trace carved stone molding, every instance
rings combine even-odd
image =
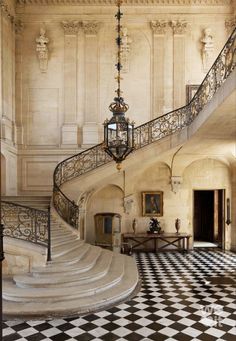
[[[166,30],[168,26],[168,21],[162,20],[158,20],[154,21],[151,21],[150,24],[154,34],[165,34],[166,32]]]
[[[236,17],[233,17],[233,18],[226,20],[225,21],[225,26],[228,33],[230,34],[236,26]]]
[[[39,67],[41,72],[44,73],[47,71],[48,59],[48,49],[47,44],[49,43],[49,39],[46,36],[46,31],[44,27],[41,27],[40,30],[40,34],[38,38],[36,38],[36,52],[38,56],[39,63]]]
[[[7,5],[4,1],[5,0],[0,0],[0,7],[3,14],[3,15],[13,23],[15,19],[13,15],[11,14],[9,9]]]
[[[124,201],[123,206],[124,204],[124,210],[126,214],[130,214],[132,211],[134,207],[134,202],[135,204],[134,196],[132,195],[128,195],[130,196],[124,197]]]
[[[89,21],[91,22],[84,22],[83,21],[82,26],[84,30],[85,34],[90,35],[96,35],[98,32],[101,25],[99,22],[93,21]]]
[[[187,31],[188,25],[188,23],[186,21],[182,20],[174,20],[170,21],[170,26],[172,27],[174,35],[175,34],[183,34]]]
[[[205,73],[209,70],[212,63],[212,59],[214,50],[214,41],[211,28],[208,27],[203,30],[203,38],[201,39],[202,47],[202,58],[203,70]]]
[[[231,0],[166,0],[168,1],[160,0],[123,0],[123,5],[130,5],[130,6],[134,5],[145,6],[149,5],[153,6],[153,5],[168,6],[172,5],[175,6],[183,5],[183,6],[187,5],[196,6],[223,6],[231,4]],[[92,5],[114,5],[114,0],[16,0],[17,4],[22,5],[30,5],[34,4],[37,5]]]
[[[16,35],[17,34],[19,35],[22,34],[24,29],[24,25],[22,21],[18,19],[18,21],[17,19],[14,23]]]
[[[181,188],[183,182],[183,178],[180,176],[172,176],[171,179],[171,191],[175,193],[175,194],[178,193]]]
[[[61,22],[64,30],[65,34],[70,35],[76,35],[78,33],[80,26],[81,28],[81,23],[78,21],[63,21]]]

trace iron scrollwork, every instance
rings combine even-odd
[[[181,130],[191,124],[196,117],[204,107],[212,98],[218,89],[232,72],[236,65],[236,28],[231,35],[194,96],[187,105],[157,118],[139,126],[134,129],[135,147],[136,150],[144,147],[162,138]],[[55,208],[64,220],[76,228],[78,228],[79,214],[79,207],[73,202],[61,191],[60,186],[64,183],[105,164],[112,160],[105,152],[103,148],[103,144],[99,144],[65,160],[58,164],[54,172],[54,187],[53,200]]]
[[[1,201],[1,222],[4,227],[4,236],[20,239],[38,244],[45,246],[48,246],[48,213],[45,211],[32,208],[10,202]]]

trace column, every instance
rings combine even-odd
[[[158,20],[156,21],[151,21],[151,26],[153,33],[153,44],[152,79],[152,118],[158,117],[164,114],[164,101],[165,103],[164,96],[164,61],[165,57],[164,53],[165,49],[165,35],[168,23],[168,21]]]
[[[62,128],[62,145],[65,147],[75,147],[78,145],[77,110],[77,35],[80,25],[78,21],[63,21],[62,25],[64,29],[64,120]]]
[[[173,109],[176,109],[186,104],[186,93],[185,86],[186,88],[185,79],[185,33],[187,29],[187,22],[178,20],[176,21],[171,21],[171,26],[173,30],[173,53],[174,57],[173,70]]]
[[[23,65],[22,61],[23,55],[22,47],[23,41],[23,30],[24,26],[22,22],[19,20],[15,22],[15,38],[16,36],[15,43],[16,56],[15,59],[15,90],[16,88],[15,95],[16,110],[15,123],[16,121],[15,130],[15,136],[16,142],[19,146],[23,144],[23,110],[22,106],[23,100],[22,94],[23,84],[22,85],[23,77],[22,78],[23,70]]]
[[[99,143],[98,101],[98,37],[98,33],[100,25],[98,22],[83,22],[83,27],[85,34],[85,113],[83,129],[83,146],[86,147]]]

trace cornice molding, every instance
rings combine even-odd
[[[4,0],[0,0],[0,5],[1,11],[5,17],[11,21],[13,23],[15,19],[15,17],[11,14],[7,4],[6,4]]]
[[[232,0],[123,0],[123,5],[130,5],[145,6],[149,5],[154,6],[158,5],[161,6],[172,6],[170,5],[177,6],[184,5],[199,6],[223,6],[231,4]],[[16,3],[20,5],[81,5],[85,6],[96,5],[111,5],[115,6],[115,0],[16,0]]]

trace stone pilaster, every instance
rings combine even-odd
[[[185,95],[186,97],[185,84],[185,34],[187,30],[188,25],[186,21],[177,20],[175,21],[171,21],[170,24],[173,30],[173,56],[174,60],[173,71],[173,110],[185,105],[186,100]]]
[[[164,114],[164,84],[164,63],[165,57],[164,53],[165,49],[165,37],[168,21],[158,20],[150,23],[153,33],[153,53],[152,60],[153,58],[152,71],[153,82],[152,93],[152,118],[160,116]]]
[[[84,30],[85,36],[85,113],[83,131],[83,145],[85,146],[97,144],[99,142],[98,107],[98,38],[97,36],[100,26],[99,22],[83,22],[82,26]]]
[[[78,145],[77,120],[77,51],[77,35],[79,30],[80,24],[78,21],[63,21],[62,24],[64,31],[64,122],[62,128],[62,145],[64,146],[73,147]]]
[[[232,167],[231,172],[231,199],[230,204],[231,202],[230,213],[232,214],[228,218],[226,213],[226,219],[229,218],[232,220],[230,225],[225,225],[227,230],[231,229],[231,250],[235,252],[236,252],[236,214],[235,216],[236,208],[236,162],[233,163],[231,167]]]
[[[23,97],[22,95],[23,91],[23,66],[22,62],[23,54],[23,33],[24,27],[23,23],[19,20],[18,19],[15,23],[15,48],[16,52],[15,67],[15,71],[16,77],[15,75],[16,101],[16,109],[15,124],[16,122],[15,129],[15,138],[16,142],[19,146],[23,144],[23,107],[22,109]]]

